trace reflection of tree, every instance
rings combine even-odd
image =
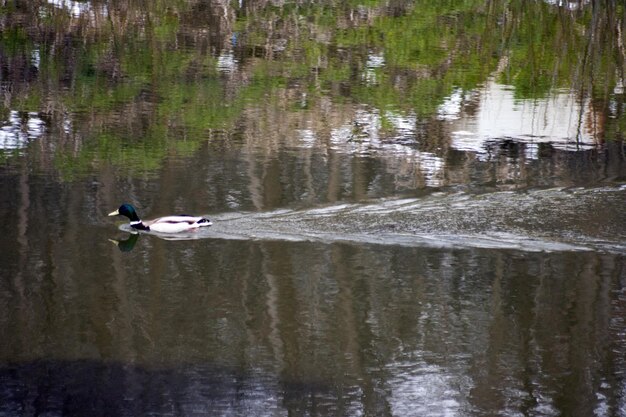
[[[56,201],[30,201],[28,208],[26,263],[16,259],[15,269],[21,268],[21,295],[2,287],[0,302],[7,312],[0,320],[0,334],[11,334],[13,343],[1,345],[0,356],[25,361],[43,357],[116,361],[142,367],[205,364],[268,373],[278,382],[279,405],[288,409],[343,409],[383,415],[405,408],[397,402],[410,393],[413,405],[417,399],[479,410],[490,415],[505,412],[528,413],[536,407],[548,406],[562,413],[592,407],[601,395],[611,407],[619,407],[624,350],[621,294],[624,274],[621,255],[589,253],[532,253],[512,251],[454,250],[347,244],[205,240],[177,242],[146,238],[130,252],[121,253],[100,235],[88,236],[78,226],[47,228],[31,219],[47,212],[55,216]],[[69,195],[59,189],[59,200],[67,204],[69,219],[94,201],[78,187]],[[245,372],[240,375],[239,392],[248,393]],[[194,387],[201,395],[201,380]]]
[[[518,407],[531,414],[542,406],[566,414],[592,414],[598,403],[586,400],[603,390],[602,385],[616,384],[614,368],[619,361],[606,345],[598,350],[597,341],[614,339],[611,335],[611,313],[604,301],[612,280],[601,278],[593,271],[606,266],[605,261],[595,258],[585,261],[556,265],[543,262],[526,264],[527,273],[536,275],[532,281],[532,291],[528,292],[527,276],[519,267],[520,261],[506,262],[503,266],[507,282],[499,281],[493,293],[499,295],[499,309],[493,317],[488,349],[484,358],[487,362],[477,361],[475,370],[477,383],[473,395],[475,404],[500,409]],[[613,392],[606,397],[602,394],[603,407],[618,409],[622,407]],[[575,281],[557,279],[566,269]]]
[[[264,102],[281,115],[298,107],[321,106],[328,96],[334,108],[337,99],[350,98],[368,105],[382,117],[383,135],[393,137],[393,129],[386,133],[386,109],[417,114],[420,131],[438,129],[428,118],[456,87],[468,92],[483,82],[498,66],[498,75],[522,97],[543,97],[553,88],[573,88],[593,99],[600,116],[594,121],[601,132],[614,86],[623,83],[623,59],[613,59],[623,53],[623,9],[612,3],[608,8],[582,5],[574,10],[538,3],[513,2],[505,8],[501,3],[452,5],[442,7],[439,2],[421,1],[410,7],[404,5],[360,7],[322,2],[316,5],[245,2],[241,9],[226,2],[156,2],[148,4],[131,2],[91,3],[85,12],[74,14],[61,7],[44,2],[30,2],[16,9],[7,8],[10,18],[2,21],[5,44],[7,80],[13,80],[10,106],[21,105],[51,114],[54,131],[66,132],[68,122],[72,130],[68,143],[54,149],[63,171],[81,171],[91,163],[111,162],[130,172],[158,169],[168,154],[192,154],[212,129],[233,129],[242,112],[259,99],[276,92],[283,100]],[[440,149],[431,136],[419,142],[421,150]],[[38,55],[34,76],[19,75]],[[232,60],[222,72],[218,61],[225,56]],[[330,126],[348,125],[359,121],[345,118]],[[368,68],[373,57],[384,64]],[[133,155],[118,150],[129,145]],[[362,78],[371,72],[374,82]],[[312,16],[305,24],[300,17]],[[330,113],[335,114],[342,109],[331,108]]]

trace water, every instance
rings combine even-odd
[[[623,55],[624,7],[611,1],[601,7],[584,2],[342,2],[116,2],[40,1],[0,2],[0,362],[0,416],[370,415],[375,416],[626,416],[626,165],[623,140],[625,120]],[[106,216],[123,202],[133,203],[145,219],[172,213],[206,214],[215,225],[179,235],[133,234],[125,219]]]

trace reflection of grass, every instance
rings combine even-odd
[[[376,82],[371,85],[357,86],[354,90],[357,100],[369,103],[380,109],[393,108],[413,111],[418,115],[427,117],[433,114],[446,97],[457,87],[472,89],[485,80],[487,74],[494,70],[497,63],[491,41],[479,35],[487,25],[489,17],[479,11],[484,2],[465,2],[462,7],[441,5],[441,2],[421,1],[401,17],[379,16],[371,25],[337,33],[337,43],[346,48],[359,48],[363,45],[374,46],[383,53],[385,66],[375,70]],[[396,88],[397,73],[405,80],[404,88]]]
[[[86,140],[77,153],[66,153],[61,150],[55,158],[55,166],[67,181],[88,173],[99,164],[106,163],[113,165],[121,172],[131,175],[144,175],[159,170],[168,155],[185,156],[192,156],[207,139],[209,130],[231,128],[234,120],[250,102],[257,105],[270,89],[282,85],[276,77],[267,80],[256,78],[230,103],[225,103],[222,98],[224,94],[221,84],[214,78],[208,78],[201,83],[185,84],[162,82],[158,87],[160,100],[154,114],[149,115],[150,125],[147,130],[141,132],[141,138],[129,137],[128,131],[118,130],[115,126],[105,127],[104,131]]]
[[[184,20],[190,3],[158,1],[128,14],[148,23],[141,27],[116,21],[96,29],[75,29],[63,14],[49,14],[40,20],[40,38],[18,26],[8,26],[0,35],[0,47],[19,66],[37,51],[40,61],[37,79],[11,98],[11,107],[36,111],[49,106],[69,114],[79,113],[82,145],[56,147],[55,166],[69,179],[103,163],[110,163],[129,172],[157,171],[168,154],[190,155],[203,144],[210,129],[231,129],[247,106],[268,105],[294,112],[309,108],[326,95],[336,102],[359,102],[378,109],[382,115],[388,109],[429,119],[450,93],[458,88],[467,91],[477,88],[499,67],[498,81],[513,85],[518,98],[544,97],[554,88],[571,87],[573,80],[592,98],[608,100],[623,66],[616,57],[615,31],[592,33],[592,17],[610,23],[610,13],[589,6],[574,14],[544,3],[519,0],[505,2],[419,0],[390,16],[387,2],[368,0],[343,2],[338,8],[319,3],[272,5],[253,11],[235,22],[238,42],[236,52],[245,56],[244,51],[270,51],[280,39],[281,50],[266,60],[253,53],[244,57],[242,82],[226,85],[216,68],[216,59],[210,52],[178,46],[185,36],[205,36],[204,29]],[[274,91],[293,88],[307,94],[306,102],[296,93],[291,103],[280,103]],[[49,33],[65,33],[71,45],[66,55],[60,45],[50,43]],[[619,131],[626,123],[621,112],[607,130]],[[367,62],[373,53],[384,63],[368,70]],[[346,20],[346,16],[357,15],[366,8],[367,19]],[[0,8],[0,14],[12,13],[11,4]],[[623,6],[617,5],[612,15],[623,16]],[[391,127],[383,117],[383,130]]]
[[[94,159],[91,152],[86,152],[82,150],[78,154],[74,155],[70,152],[56,152],[54,156],[54,166],[58,171],[61,178],[67,181],[74,180],[90,173],[91,172]]]
[[[119,172],[129,175],[144,175],[157,170],[161,167],[163,160],[167,154],[170,144],[164,137],[152,137],[146,140],[133,141],[116,135],[104,133],[88,141],[81,148],[79,152],[63,151],[55,153],[54,163],[64,180],[74,180],[90,173],[102,163],[112,164]]]

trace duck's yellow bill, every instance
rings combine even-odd
[[[108,216],[112,216],[119,215],[119,211],[117,210],[114,211],[108,214]]]

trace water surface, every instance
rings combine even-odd
[[[350,2],[60,1],[0,1],[0,368],[0,416],[370,415],[375,416],[626,416],[626,186],[624,74],[626,10],[620,3],[439,1]],[[133,234],[124,220],[105,216],[125,201],[134,204],[145,219],[177,212],[210,216],[214,226],[175,236]]]

